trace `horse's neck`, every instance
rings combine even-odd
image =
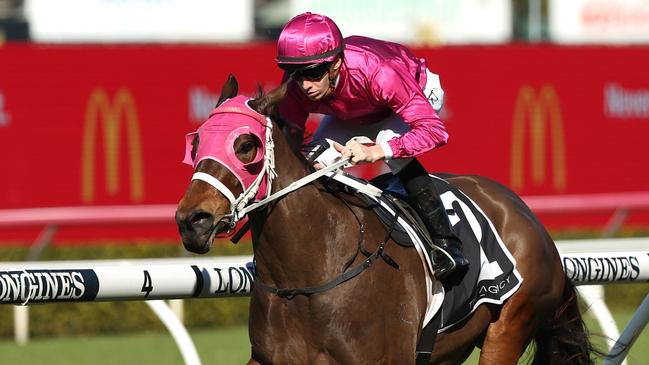
[[[290,193],[279,200],[270,204],[266,209],[255,213],[251,217],[254,250],[261,279],[268,281],[280,286],[284,283],[296,286],[311,284],[319,279],[319,275],[327,275],[333,261],[342,260],[341,254],[347,256],[342,243],[335,240],[336,235],[350,223],[358,225],[356,221],[344,222],[343,218],[347,220],[353,219],[348,209],[340,202],[317,188],[313,183]],[[281,137],[276,143],[275,155],[277,178],[273,181],[272,190],[276,192],[308,174],[308,169],[304,164],[289,148],[285,140]]]

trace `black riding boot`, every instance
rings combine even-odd
[[[463,255],[461,247],[461,242],[454,232],[445,209],[437,191],[425,170],[418,161],[414,160],[399,173],[402,182],[410,198],[412,204],[422,220],[435,244],[451,256],[452,261],[445,255],[440,253],[435,256],[435,275],[437,279],[444,279],[457,270],[462,270],[468,268],[469,262]]]

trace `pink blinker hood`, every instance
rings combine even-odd
[[[186,150],[183,162],[196,168],[199,162],[205,159],[215,160],[227,168],[239,181],[245,191],[250,187],[259,174],[263,173],[264,157],[266,150],[266,126],[268,122],[266,118],[249,107],[247,102],[251,99],[242,95],[227,100],[213,110],[209,118],[196,131],[186,135]],[[244,134],[251,134],[259,140],[259,146],[256,155],[252,161],[245,164],[237,158],[233,146],[236,138]],[[263,179],[254,200],[260,200],[264,198],[267,192],[267,179]],[[191,156],[193,138],[198,133],[199,143],[195,158]]]

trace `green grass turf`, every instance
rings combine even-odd
[[[39,338],[33,339],[25,346],[17,346],[12,341],[4,340],[0,342],[0,364],[25,365],[86,365],[149,365],[176,365],[184,363],[181,355],[172,338],[167,332],[122,335],[82,337]],[[242,326],[209,330],[192,331],[190,334],[196,346],[200,358],[203,365],[216,364],[245,364],[249,358],[249,351],[247,328]]]
[[[52,365],[71,365],[86,364],[101,365],[106,364],[143,365],[147,364],[162,365],[183,364],[182,358],[170,335],[166,333],[142,333],[125,335],[81,337],[41,338],[32,339],[28,345],[21,347],[8,340],[0,341],[0,364],[25,365],[45,364]],[[249,347],[246,327],[241,326],[191,331],[191,335],[195,343],[203,364],[218,365],[245,364],[249,357]],[[649,332],[645,330],[631,350],[628,365],[643,365],[649,363]],[[633,314],[633,310],[615,309],[614,314],[621,331]],[[587,322],[593,333],[600,333],[593,319],[587,317]],[[478,352],[476,350],[464,364],[477,364]],[[602,338],[593,337],[599,347],[603,348]],[[597,363],[604,363],[600,358]]]

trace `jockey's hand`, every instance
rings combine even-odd
[[[379,160],[384,159],[385,155],[381,147],[375,144],[371,145],[365,145],[353,140],[349,140],[344,147],[338,143],[334,143],[334,148],[340,152],[344,158],[350,158],[350,162],[352,165],[356,165],[360,163],[371,163]]]

